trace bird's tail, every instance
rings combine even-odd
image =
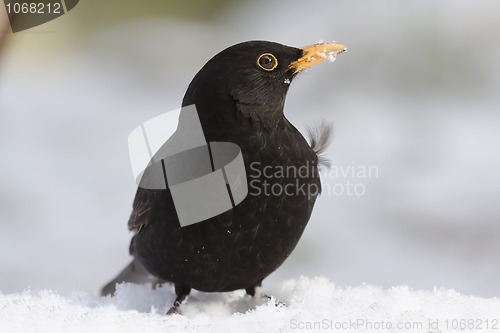
[[[101,290],[101,296],[111,295],[115,294],[117,283],[127,282],[140,284],[147,283],[151,283],[155,286],[164,282],[164,281],[157,278],[150,274],[142,264],[135,258],[134,258],[131,263],[126,266],[115,278],[104,286]]]
[[[333,126],[331,123],[322,121],[322,122],[307,126],[307,131],[310,145],[318,157],[319,166],[327,169],[331,167],[331,163],[329,159],[325,156],[325,153],[331,143],[333,131]]]

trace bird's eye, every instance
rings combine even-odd
[[[261,68],[266,71],[270,71],[274,70],[277,66],[278,62],[276,58],[273,54],[269,53],[263,53],[265,54],[260,55],[257,60],[257,65]]]

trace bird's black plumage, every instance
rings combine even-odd
[[[207,142],[221,141],[235,143],[241,148],[249,185],[249,193],[243,201],[227,212],[202,222],[183,227],[179,223],[170,191],[138,188],[128,226],[135,234],[131,242],[130,251],[139,266],[143,265],[147,271],[157,278],[174,283],[179,303],[192,288],[208,292],[222,292],[245,288],[252,295],[261,281],[280,266],[296,246],[306,226],[321,187],[318,171],[318,155],[301,134],[286,118],[283,113],[285,99],[290,83],[298,71],[291,65],[304,55],[304,50],[264,41],[254,41],[234,45],[214,56],[196,75],[189,86],[182,102],[183,106],[195,104]],[[262,54],[271,54],[274,58],[259,59]],[[303,170],[299,175],[292,170]]]

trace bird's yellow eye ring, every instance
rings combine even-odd
[[[273,54],[269,53],[264,53],[259,56],[257,60],[257,65],[262,69],[266,71],[271,71],[275,69],[278,65],[278,62],[276,58]]]

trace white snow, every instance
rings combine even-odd
[[[317,55],[322,58],[326,59],[330,62],[332,63],[333,62],[336,60],[336,55],[334,51],[328,51],[325,49],[324,49],[321,51],[316,52]]]
[[[317,55],[328,60],[330,62],[334,62],[336,60],[336,56],[334,52],[332,51],[327,51],[326,49],[321,52],[317,52]]]
[[[404,286],[385,289],[369,285],[354,287],[339,287],[325,278],[312,278],[302,277],[295,280],[289,280],[272,287],[264,287],[260,293],[274,296],[269,300],[262,296],[250,297],[239,291],[228,293],[203,293],[195,291],[181,307],[182,314],[166,316],[166,312],[174,298],[173,288],[169,284],[152,291],[150,285],[120,284],[115,297],[98,297],[87,291],[75,291],[65,294],[46,290],[36,293],[31,291],[9,294],[0,294],[0,332],[107,332],[252,332],[339,331],[406,332],[499,331],[500,299],[465,296],[452,290],[436,288],[432,291],[416,291]]]

